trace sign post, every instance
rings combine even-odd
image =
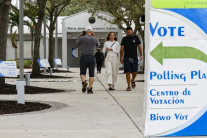
[[[19,53],[20,57],[19,62],[20,60],[19,69],[20,73],[19,77],[20,75],[20,80],[17,81],[16,84],[17,89],[18,101],[19,104],[25,104],[25,100],[24,95],[25,95],[25,91],[24,86],[25,88],[24,73],[24,63],[23,65],[24,59],[24,33],[23,24],[24,10],[23,12],[24,8],[24,1],[22,0],[20,0],[19,5],[20,5],[19,8],[19,19],[20,40],[19,46],[20,48]]]
[[[168,137],[173,136],[207,136],[207,99],[206,101],[207,93],[206,91],[207,87],[207,51],[207,18],[203,18],[207,15],[207,0],[152,0],[146,2],[146,43],[147,47],[146,52],[147,57],[146,74],[146,93],[147,91],[146,100],[145,137],[155,137],[164,136]]]

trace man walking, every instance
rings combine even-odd
[[[93,93],[92,88],[94,80],[94,74],[96,61],[95,56],[95,49],[100,46],[100,44],[98,40],[94,35],[92,31],[92,27],[88,26],[85,29],[85,35],[83,32],[82,34],[78,39],[76,42],[76,44],[81,46],[81,50],[80,65],[80,77],[82,81],[82,92],[86,92],[86,87],[87,89],[87,94],[91,94]],[[89,87],[87,88],[88,83],[86,81],[86,73],[88,67],[89,69]]]
[[[138,57],[137,52],[139,49],[140,55],[140,60],[142,60],[142,48],[141,43],[138,37],[139,36],[133,35],[133,31],[131,27],[127,27],[126,30],[127,37],[126,35],[122,40],[121,44],[120,57],[120,61],[123,65],[124,63],[124,70],[126,73],[126,77],[128,86],[126,90],[127,91],[131,91],[131,86],[134,89],[136,86],[135,81],[136,75],[137,77],[138,63]],[[130,75],[132,72],[132,80]],[[124,54],[124,60],[123,57],[123,52]]]

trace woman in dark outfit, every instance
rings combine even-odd
[[[95,53],[97,67],[97,74],[100,73],[101,73],[101,69],[104,58],[104,56],[100,49],[101,48],[98,48],[96,54]]]

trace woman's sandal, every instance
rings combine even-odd
[[[136,85],[135,82],[132,82],[131,80],[131,85],[133,89],[137,86]]]
[[[131,87],[127,87],[126,91],[131,91]]]

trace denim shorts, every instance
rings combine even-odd
[[[138,58],[134,58],[124,57],[124,72],[137,72],[138,70]]]
[[[80,60],[80,75],[86,75],[87,68],[89,68],[89,77],[94,77],[94,74],[96,62],[95,55],[81,55]]]

